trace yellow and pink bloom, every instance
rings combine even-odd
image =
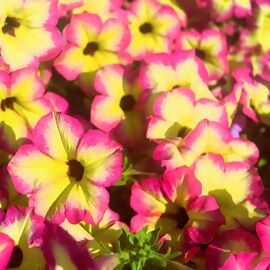
[[[151,91],[152,94],[156,94],[171,90],[175,88],[182,87],[190,89],[195,95],[196,100],[202,98],[215,99],[214,95],[212,94],[207,85],[209,81],[209,77],[205,67],[202,61],[196,57],[194,51],[190,50],[191,51],[181,51],[173,53],[161,53],[148,55],[144,60],[146,64],[142,66],[140,74],[140,85],[143,89]]]
[[[44,217],[49,218],[57,223],[61,223],[66,217],[70,223],[76,224],[81,221],[85,221],[92,224],[98,224],[102,218],[108,206],[109,199],[109,195],[105,188],[111,185],[121,177],[122,170],[122,163],[121,146],[110,139],[108,135],[100,131],[94,130],[85,131],[82,124],[75,118],[62,113],[51,113],[41,118],[33,132],[33,144],[25,144],[20,147],[8,165],[8,169],[15,187],[20,193],[29,195],[29,206],[34,208],[35,213]]]
[[[127,16],[128,17],[129,27],[131,34],[131,38],[130,43],[127,48],[127,51],[134,60],[141,60],[150,53],[170,52],[172,50],[173,42],[180,30],[181,24],[174,10],[170,6],[162,5],[155,0],[138,0],[131,3]]]
[[[34,1],[30,0],[20,0],[16,1],[12,0],[3,0],[0,4],[0,46],[2,58],[9,66],[11,71],[13,71],[30,66],[38,66],[39,61],[48,60],[52,59],[61,50],[62,44],[62,38],[60,33],[56,27],[58,20],[57,1],[53,0],[38,0]]]
[[[41,247],[42,243],[41,239],[43,230],[43,219],[33,214],[31,210],[26,208],[12,206],[8,210],[4,219],[0,224],[0,233],[5,235],[1,241],[3,241],[4,253],[5,256],[3,260],[5,266],[5,263],[8,270],[10,268],[27,269],[31,269],[36,270],[45,268],[45,259],[44,259]],[[2,255],[2,249],[0,252],[0,258]],[[2,259],[1,261],[1,268],[2,266]]]
[[[185,240],[186,235],[192,239],[192,241],[198,244],[205,244],[212,240],[218,228],[225,223],[224,218],[214,197],[210,196],[201,196],[202,187],[200,183],[193,174],[192,170],[186,167],[182,167],[169,171],[164,174],[161,180],[151,178],[134,184],[132,188],[131,201],[131,206],[138,213],[131,220],[131,228],[136,231],[140,230],[143,226],[148,225],[150,230],[161,226],[163,235],[168,233],[171,237],[173,242],[178,245]]]
[[[45,86],[38,75],[37,70],[33,68],[26,68],[10,73],[3,71],[0,72],[0,135],[1,147],[7,151],[12,153],[18,149],[18,148],[26,139],[31,137],[31,132],[40,118],[51,111],[57,111],[66,112],[68,105],[65,99],[53,93],[47,92],[45,95]]]
[[[193,92],[187,88],[181,87],[164,93],[155,99],[153,111],[154,116],[150,116],[150,119],[147,132],[147,138],[152,139],[166,139],[178,136],[179,137],[184,137],[188,132],[196,127],[198,123],[205,119],[212,121],[216,121],[226,127],[228,126],[228,119],[225,107],[222,103],[214,100],[203,98],[196,100]]]
[[[121,121],[125,119],[127,114],[129,114],[134,111],[137,106],[137,101],[140,95],[140,90],[134,86],[132,87],[127,79],[124,75],[125,71],[124,67],[119,65],[110,65],[103,68],[97,72],[95,79],[95,90],[101,95],[97,95],[94,99],[91,108],[91,122],[96,126],[102,130],[106,132],[110,131],[118,125]]]
[[[207,153],[214,153],[219,154],[224,158],[225,162],[242,162],[246,163],[250,166],[254,165],[258,161],[259,153],[255,144],[243,138],[234,138],[228,128],[217,122],[205,120],[203,120],[191,131],[185,136],[183,140],[167,141],[160,143],[155,150],[153,156],[154,160],[161,160],[163,165],[168,169],[172,169],[181,166],[191,166],[201,156]]]
[[[176,49],[187,50],[195,49],[195,55],[201,59],[204,63],[209,75],[210,80],[217,80],[221,78],[225,74],[228,72],[227,51],[227,45],[225,37],[222,32],[212,29],[207,29],[200,33],[200,32],[194,30],[192,31],[182,31],[177,39],[176,44]]]
[[[123,52],[129,43],[130,39],[129,31],[126,22],[115,20],[117,19],[109,19],[103,23],[98,15],[85,12],[84,13],[73,15],[70,22],[66,27],[64,31],[64,35],[68,42],[62,52],[57,58],[54,63],[56,70],[68,80],[75,80],[80,74],[94,72],[105,65],[121,63],[124,62],[124,54]]]

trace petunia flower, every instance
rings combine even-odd
[[[225,163],[221,155],[213,154],[207,154],[199,158],[198,158],[193,167],[194,173],[196,177],[200,182],[202,186],[202,195],[211,195],[215,197],[222,213],[226,219],[226,228],[236,228],[240,226],[243,226],[247,228],[252,228],[256,222],[264,217],[268,209],[267,203],[260,198],[263,192],[263,185],[260,177],[255,168],[251,168],[248,164],[241,162],[229,162]]]
[[[57,1],[53,0],[38,0],[34,1],[30,0],[4,0],[0,2],[0,46],[2,58],[10,67],[11,71],[24,68],[30,65],[38,65],[39,61],[44,60],[48,60],[54,57],[59,51],[62,45],[62,39],[60,33],[55,26],[58,20],[57,7]]]
[[[169,141],[160,143],[154,152],[153,156],[155,160],[162,160],[162,164],[169,169],[176,168],[183,165],[190,166],[196,161],[198,157],[207,153],[214,153],[222,155],[222,156],[226,162],[231,162],[235,161],[244,162],[252,166],[257,162],[259,155],[256,145],[250,141],[242,138],[233,138],[233,137],[228,128],[219,123],[207,120],[203,120],[191,131],[186,136],[183,140]]]
[[[60,111],[65,112],[67,109],[67,102],[61,97],[56,94],[49,93],[45,94],[45,87],[38,75],[36,69],[30,68],[26,68],[10,73],[4,72],[0,72],[0,140],[4,149],[8,151],[14,152],[22,143],[25,139],[30,137],[31,128],[34,128],[40,118],[51,111]]]
[[[171,90],[180,87],[185,87],[191,90],[195,95],[196,100],[201,98],[216,99],[208,88],[207,84],[209,80],[208,74],[202,61],[195,57],[194,51],[181,51],[171,54],[164,53],[148,55],[144,60],[146,64],[142,66],[140,74],[140,85],[143,89],[147,89],[151,91],[151,93],[156,94]]]
[[[135,86],[132,87],[127,79],[124,75],[125,71],[124,67],[117,65],[110,65],[103,68],[97,72],[95,79],[95,90],[100,94],[95,97],[91,106],[91,122],[96,126],[102,130],[108,132],[114,128],[123,120],[129,115],[135,113],[135,110],[140,93],[140,89]]]
[[[256,122],[260,122],[261,119],[268,123],[269,121],[270,109],[269,90],[267,86],[253,78],[251,73],[249,69],[245,68],[240,68],[233,71],[233,76],[236,81],[233,90],[229,95],[225,97],[224,101],[229,115],[235,114],[239,104],[243,105],[243,113]]]
[[[11,206],[8,210],[6,216],[4,220],[0,225],[0,233],[5,234],[12,239],[13,243],[11,247],[12,252],[9,258],[7,265],[7,269],[31,269],[36,270],[43,269],[45,265],[45,261],[42,253],[40,240],[43,232],[43,219],[33,214],[30,209],[18,207]],[[2,267],[2,260],[1,265]]]
[[[202,99],[196,100],[193,92],[186,88],[181,87],[164,93],[155,99],[153,111],[155,115],[150,117],[147,133],[147,138],[152,139],[163,139],[178,136],[183,137],[191,130],[196,127],[198,123],[204,119],[218,122],[225,126],[228,126],[228,117],[224,106],[217,101],[206,99]]]
[[[178,33],[181,25],[176,13],[171,7],[163,5],[154,0],[139,0],[133,2],[130,6],[128,13],[128,17],[129,27],[131,34],[131,40],[129,45],[127,48],[127,52],[136,60],[140,60],[144,58],[147,54],[152,53],[170,52],[172,48],[172,42]]]
[[[211,196],[201,196],[201,184],[194,176],[192,170],[186,167],[180,167],[180,168],[166,172],[161,181],[153,178],[141,181],[140,183],[135,183],[132,188],[131,199],[131,206],[138,214],[131,219],[131,228],[136,231],[140,230],[144,225],[149,225],[149,230],[161,226],[162,234],[168,233],[172,237],[172,241],[185,241],[185,233],[196,243],[201,244],[207,244],[214,236],[217,230],[225,221],[220,211],[215,199]]]
[[[49,218],[57,223],[61,223],[66,217],[69,222],[73,224],[83,221],[93,224],[99,223],[108,207],[109,195],[105,188],[111,185],[121,177],[122,156],[120,151],[121,147],[104,133],[96,130],[89,130],[85,132],[83,126],[77,119],[67,115],[59,113],[50,113],[40,119],[33,132],[33,144],[26,144],[20,147],[8,165],[8,170],[15,187],[20,193],[29,195],[29,206],[34,208],[36,214]]]
[[[224,74],[228,72],[227,53],[227,46],[225,36],[219,31],[212,29],[207,29],[200,33],[194,30],[192,31],[182,31],[177,39],[176,44],[176,49],[186,50],[195,49],[195,55],[201,59],[204,63],[209,75],[210,80],[217,80],[221,78]]]
[[[259,242],[252,234],[246,231],[242,230],[229,230],[218,236],[212,243],[211,243],[207,249],[205,254],[206,258],[206,268],[210,270],[220,269],[225,270],[234,269],[238,269],[236,268],[225,268],[223,265],[225,264],[230,265],[235,259],[241,262],[246,261],[246,265],[247,264],[252,261],[257,254],[260,250]],[[250,269],[248,268],[239,268],[240,269]],[[222,266],[224,268],[218,268]]]
[[[84,12],[84,13],[72,16],[71,21],[65,29],[64,34],[68,42],[59,57],[55,60],[54,65],[59,73],[69,80],[75,80],[81,73],[94,72],[98,69],[106,65],[119,63],[123,62],[123,58],[121,55],[123,51],[129,43],[130,37],[126,23],[113,19],[109,19],[103,23],[98,15],[88,13]]]

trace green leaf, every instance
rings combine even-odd
[[[180,252],[172,254],[169,247],[165,254],[158,252],[163,244],[163,242],[158,243],[160,235],[160,228],[155,229],[154,231],[148,232],[148,226],[143,227],[140,231],[135,234],[131,232],[123,225],[121,233],[118,244],[117,249],[119,256],[120,263],[116,269],[119,270],[123,269],[124,266],[130,269],[140,270],[144,269],[146,265],[152,269],[160,269],[160,267],[166,267],[167,263],[171,258],[175,258],[181,254]]]

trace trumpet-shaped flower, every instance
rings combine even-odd
[[[263,190],[263,186],[260,178],[255,168],[251,168],[248,164],[241,162],[232,162],[224,163],[222,156],[214,154],[207,154],[197,159],[193,167],[195,175],[202,185],[202,195],[211,195],[215,197],[223,214],[226,218],[226,227],[231,228],[240,227],[238,226],[252,227],[256,221],[264,217],[267,209],[267,204],[262,200],[260,200]]]
[[[85,13],[74,15],[72,16],[70,24],[66,28],[64,33],[68,43],[63,50],[59,57],[55,61],[54,65],[59,73],[69,80],[75,80],[81,73],[94,72],[98,69],[106,65],[119,63],[123,62],[123,55],[122,53],[128,44],[130,39],[129,31],[125,22],[112,19],[110,19],[103,23],[100,17],[94,14],[83,12]]]
[[[228,72],[227,53],[227,46],[225,37],[220,31],[208,29],[200,33],[196,31],[182,32],[177,40],[176,44],[177,48],[184,50],[195,49],[195,55],[201,59],[204,63],[209,75],[209,78],[212,80],[220,79],[224,74]]]
[[[43,269],[45,265],[45,261],[43,257],[42,251],[40,247],[40,238],[42,234],[43,230],[42,224],[43,220],[39,217],[33,214],[30,209],[15,207],[14,205],[8,209],[6,216],[4,220],[0,225],[0,233],[5,234],[14,241],[12,247],[10,240],[9,243],[12,252],[10,253],[10,249],[5,251],[11,256],[8,258],[7,269],[17,268],[15,269],[31,269],[36,270]],[[1,261],[1,268],[2,266],[2,259]],[[4,263],[5,265],[5,258]]]
[[[195,95],[191,90],[184,88],[178,88],[164,93],[155,100],[154,107],[154,116],[150,118],[147,133],[147,137],[150,139],[163,139],[178,136],[183,137],[189,131],[196,127],[198,123],[204,119],[218,122],[225,126],[228,126],[228,119],[225,108],[222,104],[217,101],[206,99],[195,100]]]
[[[45,97],[45,87],[38,75],[36,70],[31,68],[25,68],[27,69],[22,69],[9,74],[6,72],[0,72],[0,139],[2,146],[8,151],[13,152],[20,146],[24,139],[29,137],[31,129],[34,128],[40,118],[51,111],[65,111],[67,108],[67,102],[62,98],[55,94],[48,94]]]
[[[254,165],[257,161],[259,156],[258,150],[255,144],[243,138],[233,138],[233,137],[228,128],[219,123],[206,120],[203,120],[190,132],[187,135],[183,140],[174,142],[166,142],[159,144],[154,153],[154,159],[158,160],[162,160],[162,162],[168,169],[172,168],[176,168],[183,165],[190,166],[195,162],[197,158],[206,153],[214,153],[222,155],[226,162],[238,161],[247,163],[250,166]]]
[[[37,65],[40,60],[46,60],[50,59],[56,55],[61,47],[62,41],[60,33],[55,26],[58,20],[57,7],[57,1],[53,0],[38,0],[34,1],[30,0],[4,0],[0,2],[0,48],[3,59],[10,67],[12,71],[23,68],[33,64]]]
[[[33,140],[34,144],[26,144],[20,147],[8,165],[8,169],[15,187],[20,193],[29,195],[29,205],[34,208],[35,212],[41,216],[53,219],[57,223],[61,223],[65,217],[73,224],[84,221],[94,224],[99,223],[103,216],[108,206],[109,196],[105,188],[111,185],[121,177],[122,156],[120,151],[121,147],[102,132],[95,130],[89,130],[85,132],[82,125],[77,119],[64,114],[56,113],[51,113],[41,118],[33,132]]]
[[[208,80],[208,74],[202,61],[195,57],[194,51],[180,51],[180,52],[169,54],[164,53],[148,55],[144,60],[147,63],[142,67],[139,80],[140,80],[140,84],[143,89],[149,89],[154,94],[171,90],[180,87],[185,87],[194,92],[196,100],[202,98],[215,99],[215,98],[207,86]]]
[[[135,183],[132,188],[131,201],[131,206],[138,214],[131,219],[131,227],[136,231],[149,224],[149,230],[161,226],[163,234],[169,233],[172,237],[173,241],[177,241],[180,237],[183,242],[185,233],[191,238],[193,242],[200,244],[206,244],[213,238],[217,230],[224,222],[224,218],[221,213],[215,199],[211,196],[201,196],[201,185],[198,180],[194,177],[192,170],[186,167],[179,167],[181,168],[166,172],[163,176],[162,182],[154,178],[145,180],[139,183]]]
[[[137,104],[137,100],[140,94],[139,89],[135,87],[130,85],[128,81],[124,76],[125,71],[123,67],[119,65],[111,65],[103,68],[97,72],[95,80],[95,88],[97,92],[101,94],[95,97],[91,107],[91,121],[94,125],[103,130],[107,132],[111,130],[119,124],[121,120],[125,119],[127,114],[134,112]]]
[[[133,2],[130,7],[128,14],[129,27],[131,34],[131,40],[129,45],[127,48],[127,52],[134,58],[139,60],[144,58],[147,54],[152,53],[170,52],[172,46],[172,42],[178,33],[181,25],[176,13],[171,7],[162,5],[154,0],[139,0]]]

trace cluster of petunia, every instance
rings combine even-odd
[[[0,0],[0,269],[43,270],[124,270],[163,269],[234,270],[270,270],[270,94],[270,0],[38,0]]]

